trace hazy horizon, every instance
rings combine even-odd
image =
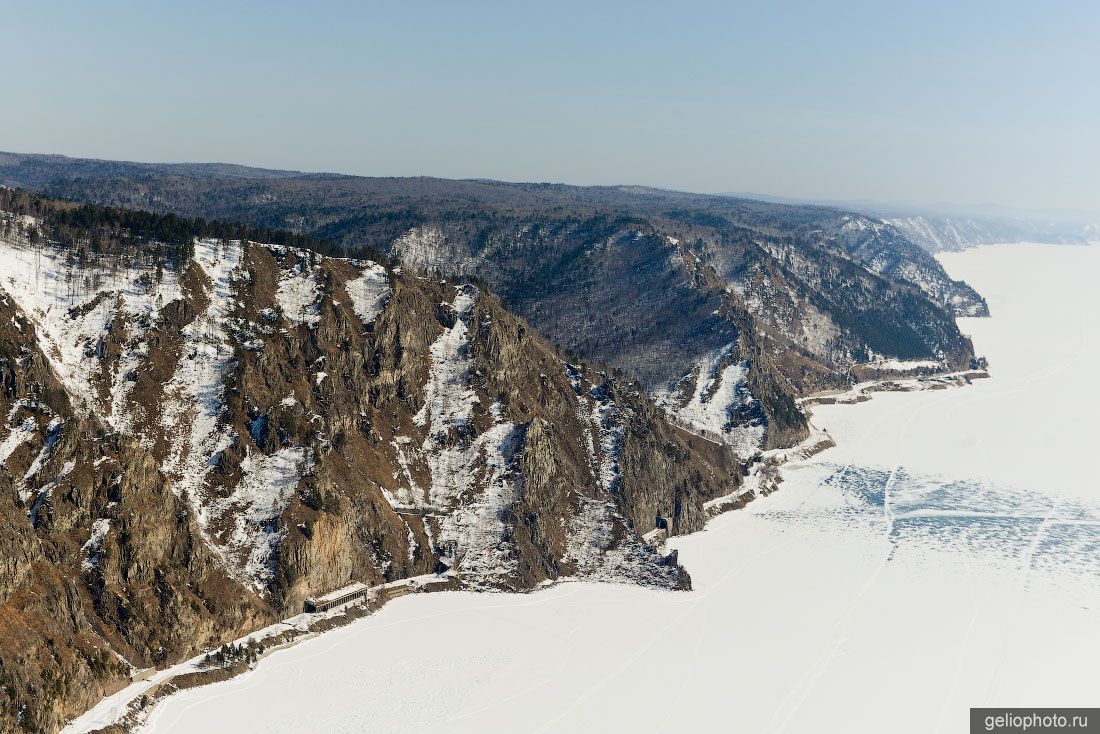
[[[866,199],[837,199],[796,197],[762,191],[701,191],[649,185],[624,181],[602,184],[580,184],[569,180],[551,181],[528,179],[502,179],[498,178],[433,176],[426,174],[379,176],[335,170],[282,169],[259,165],[250,165],[228,160],[153,160],[106,159],[73,155],[52,151],[22,151],[0,150],[0,154],[58,156],[65,158],[145,165],[218,166],[236,166],[251,169],[301,174],[305,176],[322,175],[361,177],[413,178],[420,176],[456,181],[487,181],[509,184],[540,184],[575,186],[639,187],[665,191],[712,196],[722,196],[794,204],[803,204],[837,208],[864,209],[868,210],[878,207],[884,210],[935,212],[953,211],[994,215],[999,208],[1007,215],[1023,214],[1090,218],[1100,216],[1100,210],[1082,210],[1059,207],[1047,209],[1029,209],[1009,206],[999,202],[897,201]]]
[[[401,8],[326,1],[312,6],[194,3],[186,8],[117,3],[62,3],[8,8],[6,42],[0,56],[11,69],[6,91],[20,113],[0,118],[0,148],[112,160],[226,162],[269,168],[376,176],[430,176],[598,185],[629,184],[705,193],[764,192],[771,196],[822,201],[995,203],[1012,208],[1100,210],[1100,141],[1094,132],[1100,101],[1092,92],[1100,51],[1086,33],[1100,21],[1100,7],[1081,2],[948,4],[936,2],[905,8],[858,2],[832,8],[801,2],[773,8],[697,2],[673,7],[565,2],[536,8],[489,2],[468,6],[431,2]]]

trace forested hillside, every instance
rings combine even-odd
[[[956,327],[952,316],[986,314],[985,301],[965,284],[952,281],[935,261],[896,229],[879,221],[825,207],[787,205],[635,187],[582,187],[421,178],[389,179],[273,171],[212,164],[138,164],[10,154],[0,165],[0,178],[75,198],[184,215],[239,220],[266,227],[280,227],[324,239],[345,255],[382,251],[421,272],[478,279],[564,351],[619,369],[671,409],[687,407],[693,387],[719,376],[703,374],[714,365],[743,364],[742,414],[756,414],[765,447],[789,443],[804,431],[792,398],[908,363],[930,370],[968,367],[973,349]]]

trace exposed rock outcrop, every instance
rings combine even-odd
[[[637,385],[589,366],[568,363],[522,319],[474,284],[415,276],[372,262],[321,257],[314,252],[241,239],[199,237],[181,246],[174,260],[152,257],[155,245],[91,227],[80,236],[52,230],[48,203],[38,202],[35,216],[6,214],[0,266],[0,611],[5,626],[0,641],[0,731],[51,731],[128,681],[132,670],[175,662],[301,609],[304,598],[356,580],[372,584],[432,572],[444,558],[460,557],[459,578],[468,588],[529,590],[544,580],[572,576],[688,589],[691,581],[681,567],[639,538],[661,519],[674,534],[702,528],[705,501],[729,493],[742,479],[742,465],[728,446],[673,426]],[[98,236],[110,255],[89,252]]]

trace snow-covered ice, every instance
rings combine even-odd
[[[255,671],[228,682],[181,693],[158,707],[147,727],[148,732],[515,732],[665,731],[826,732],[966,732],[969,706],[1086,706],[1095,701],[1095,661],[1100,658],[1099,489],[1094,476],[1100,394],[1092,382],[1100,356],[1100,293],[1093,287],[1100,270],[1100,248],[1000,245],[942,256],[949,274],[967,280],[989,298],[993,319],[963,321],[995,377],[961,389],[879,394],[867,403],[815,407],[815,423],[836,439],[839,447],[785,467],[782,491],[714,519],[703,532],[673,540],[696,588],[691,594],[574,582],[527,595],[452,593],[408,596],[390,603],[377,614],[265,659]]]

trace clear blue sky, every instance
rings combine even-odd
[[[377,175],[428,175],[590,183],[638,183],[698,191],[752,191],[799,197],[1004,203],[1012,206],[1100,208],[1100,2],[1049,2],[763,2],[435,2],[20,2],[1,2],[3,103],[0,109],[0,149],[146,161],[229,161],[263,166]]]

